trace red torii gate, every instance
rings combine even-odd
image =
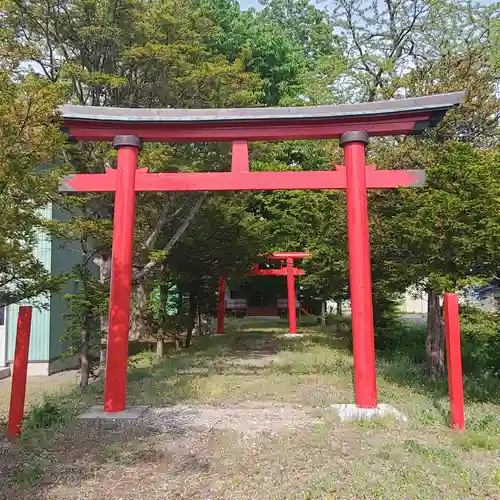
[[[277,269],[260,269],[258,264],[254,264],[253,268],[246,274],[250,276],[286,276],[287,280],[287,284],[289,329],[289,334],[296,334],[296,310],[295,306],[296,302],[295,289],[295,276],[304,275],[305,271],[294,266],[294,260],[308,258],[312,254],[308,252],[275,252],[268,255],[268,260],[277,260],[286,262],[286,267]],[[221,276],[219,280],[218,303],[217,325],[216,334],[224,334],[225,302],[226,278]]]
[[[66,177],[61,181],[61,190],[76,192],[115,192],[111,283],[104,405],[105,412],[118,412],[125,409],[135,202],[135,193],[139,191],[213,191],[260,190],[346,189],[354,367],[355,401],[358,408],[375,408],[377,404],[372,299],[367,203],[367,188],[388,188],[423,185],[426,172],[417,170],[377,171],[374,165],[365,165],[365,148],[369,136],[417,134],[439,122],[447,111],[461,102],[464,94],[459,92],[416,98],[348,105],[287,108],[209,109],[198,110],[110,108],[68,105],[61,107],[63,126],[74,141],[111,141],[118,151],[116,170],[107,168],[104,174],[79,174]],[[329,171],[275,172],[249,172],[248,141],[301,140],[338,138],[344,150],[344,165]],[[231,172],[187,173],[148,173],[147,169],[136,169],[141,141],[172,142],[233,142]]]

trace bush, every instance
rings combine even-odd
[[[493,374],[500,375],[500,327],[499,316],[469,307],[461,307],[460,314],[462,361],[463,373],[483,376]],[[389,329],[384,323],[381,327],[375,328],[375,340],[377,350],[390,358],[398,357],[405,357],[416,363],[423,363],[425,359],[426,325],[410,321],[394,323]]]
[[[395,295],[388,295],[374,290],[373,305],[373,315],[375,334],[375,347],[379,350],[391,350],[396,349],[401,339],[402,331],[403,327],[401,322],[398,318],[400,314],[398,310],[399,302],[399,297]]]
[[[476,308],[466,306],[461,308],[460,313],[461,328],[462,356],[463,369],[465,373],[483,374],[491,372],[500,376],[500,318],[498,314],[487,313]]]

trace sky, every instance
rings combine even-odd
[[[239,4],[240,4],[242,10],[246,10],[251,7],[256,8],[254,9],[259,10],[261,6],[260,5],[258,2],[258,0],[239,0]]]
[[[260,10],[261,7],[258,1],[259,0],[238,0],[242,10],[246,10],[251,7],[255,8],[256,10]],[[494,4],[497,0],[479,0],[478,2],[479,4],[488,5]]]

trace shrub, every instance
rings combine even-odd
[[[484,374],[490,372],[500,375],[500,316],[497,314],[487,313],[476,308],[465,306],[460,311],[463,369],[465,373]]]
[[[500,375],[500,327],[499,316],[466,306],[460,309],[461,341],[463,373],[484,376],[493,374]],[[397,323],[389,329],[385,324],[375,329],[375,338],[377,350],[387,356],[392,357],[405,357],[416,363],[422,363],[425,358],[426,325],[410,321]]]
[[[399,300],[398,296],[391,294],[386,294],[374,289],[373,306],[373,316],[375,332],[375,347],[379,350],[392,350],[396,348],[400,340],[402,324],[398,317],[400,314],[398,310]]]

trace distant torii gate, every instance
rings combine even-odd
[[[286,267],[277,269],[260,269],[257,263],[246,275],[253,276],[286,276],[287,282],[287,286],[289,330],[289,334],[296,334],[296,313],[295,276],[304,275],[305,271],[294,266],[294,260],[309,258],[312,254],[308,252],[275,252],[268,255],[268,260],[277,260],[286,262]],[[225,300],[226,278],[222,276],[219,279],[218,304],[217,323],[216,334],[224,334]]]
[[[369,136],[417,134],[439,122],[447,111],[462,102],[463,92],[424,97],[348,105],[286,108],[210,109],[131,109],[65,105],[60,110],[64,128],[74,141],[111,141],[118,152],[116,169],[107,169],[103,174],[79,174],[62,179],[61,190],[76,192],[115,192],[114,228],[113,233],[111,285],[104,405],[105,412],[118,412],[125,409],[135,202],[135,193],[139,191],[206,191],[346,189],[354,368],[355,400],[359,408],[376,408],[377,401],[367,202],[367,188],[389,188],[424,185],[425,172],[417,170],[376,170],[375,165],[365,165],[365,148]],[[344,165],[328,171],[249,172],[248,141],[301,140],[329,139],[338,138],[344,150]],[[138,155],[142,141],[171,142],[233,142],[231,172],[185,173],[148,173],[147,169],[137,169]]]

